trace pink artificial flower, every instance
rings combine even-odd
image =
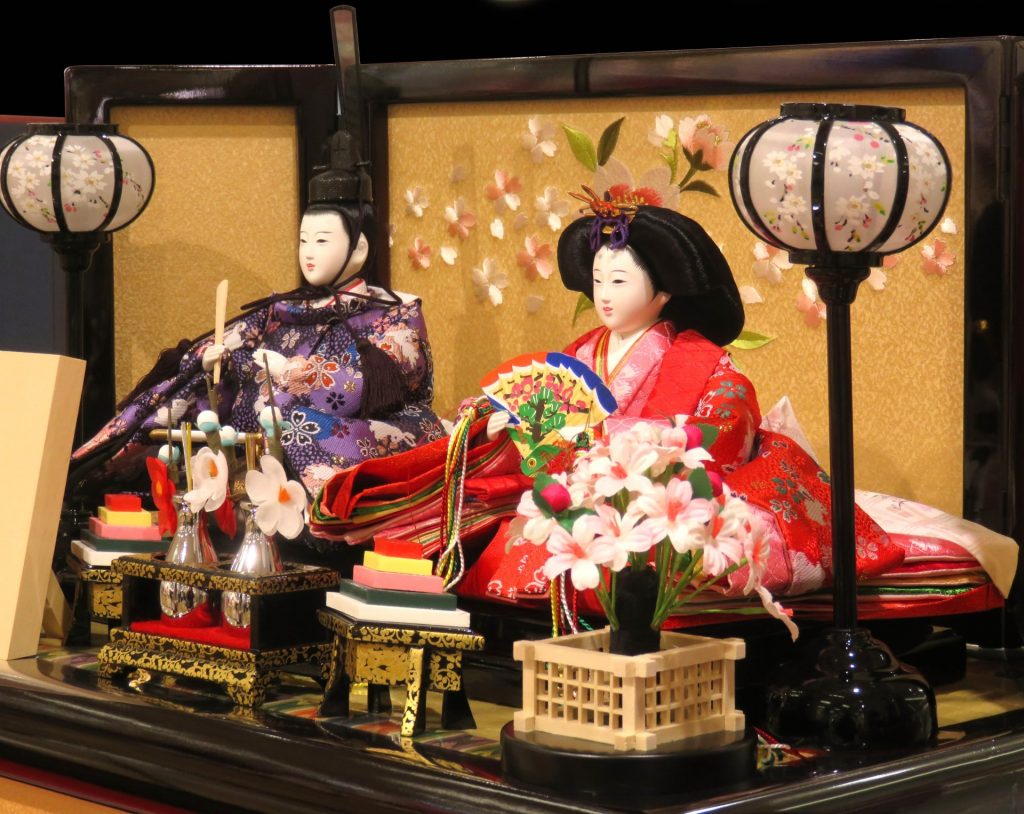
[[[668,537],[674,549],[680,553],[698,548],[703,540],[704,526],[715,515],[712,502],[699,498],[694,498],[692,485],[686,480],[674,477],[667,485],[656,484],[650,493],[640,496],[636,502],[637,508],[647,516],[647,528],[657,542]]]
[[[432,253],[432,248],[424,242],[421,237],[416,237],[413,244],[408,250],[408,255],[414,267],[423,270],[427,269],[430,265],[430,257]]]
[[[726,168],[734,148],[735,144],[729,140],[729,133],[721,124],[713,124],[707,113],[694,118],[684,118],[679,122],[678,131],[680,143],[693,155],[699,150],[703,152],[703,161],[714,170],[722,170]]]
[[[816,286],[813,281],[805,277],[802,281],[802,291],[796,298],[796,308],[803,313],[805,323],[812,328],[817,328],[826,318],[826,305],[819,300]]]
[[[532,490],[527,490],[521,497],[517,510],[517,518],[510,524],[509,533],[509,539],[521,538],[535,545],[544,545],[558,524],[556,519],[544,516],[533,500]]]
[[[476,225],[476,215],[466,210],[466,202],[461,196],[450,206],[445,207],[444,216],[449,225],[448,230],[450,235],[458,237],[463,240],[467,238],[471,229]]]
[[[627,552],[646,553],[654,546],[657,541],[646,524],[642,522],[644,518],[641,512],[629,509],[624,516],[607,503],[596,507],[597,541],[615,546],[617,555],[610,567],[614,572],[619,570],[626,565]]]
[[[659,449],[659,464],[652,469],[652,473],[656,476],[662,472],[670,464],[679,462],[688,470],[703,468],[705,461],[713,460],[713,456],[701,446],[702,436],[699,428],[693,425],[681,424],[668,428],[662,432]]]
[[[763,606],[770,615],[782,621],[789,632],[793,641],[797,639],[800,631],[791,619],[791,612],[784,609],[780,603],[774,601],[772,596],[768,589],[762,586],[759,586],[755,589],[762,601]]]
[[[551,245],[547,243],[540,244],[535,236],[527,236],[524,241],[524,250],[517,251],[516,256],[518,265],[523,268],[528,280],[536,280],[538,276],[544,279],[549,279],[553,271],[553,262]]]
[[[736,497],[724,501],[724,506],[718,514],[713,517],[704,542],[702,567],[704,572],[715,578],[731,566],[740,562],[744,555],[745,542],[749,534],[749,510],[743,502]]]
[[[948,249],[946,243],[939,239],[935,239],[931,244],[922,247],[921,252],[924,259],[923,266],[925,273],[941,276],[945,276],[955,262],[956,258]]]
[[[571,534],[559,525],[555,528],[547,542],[547,548],[551,555],[543,567],[543,574],[552,581],[568,569],[574,586],[577,590],[594,589],[600,584],[601,578],[599,567],[615,560],[616,556],[615,546],[595,540],[596,525],[593,515],[584,515],[574,522]]]
[[[743,590],[743,594],[748,594],[760,585],[767,566],[771,545],[766,526],[759,516],[752,512],[749,524],[749,532],[744,542],[744,556],[747,561],[748,569],[748,580]]]
[[[652,486],[651,482],[646,473],[658,461],[658,452],[652,444],[639,442],[628,433],[621,433],[612,437],[608,447],[608,457],[599,457],[591,462],[590,471],[598,476],[594,485],[596,493],[609,499],[623,489],[640,494],[649,492]]]
[[[487,185],[484,190],[487,198],[493,202],[495,210],[499,215],[507,211],[517,211],[521,201],[517,193],[521,190],[522,186],[517,178],[502,170],[496,170],[494,174],[495,182]]]

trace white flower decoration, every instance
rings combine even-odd
[[[216,511],[225,501],[227,494],[228,464],[222,451],[215,453],[209,448],[204,446],[192,459],[191,467],[192,471],[193,489],[183,496],[193,513],[203,510],[210,512]]]
[[[247,494],[256,508],[256,522],[263,533],[269,535],[279,532],[286,538],[294,539],[301,533],[305,525],[306,495],[304,489],[298,482],[289,480],[282,466],[273,456],[266,455],[261,458],[261,471],[251,470],[246,473],[245,484]]]
[[[666,114],[658,114],[655,118],[655,125],[653,129],[648,132],[648,139],[651,144],[657,147],[662,147],[665,141],[675,128],[675,122],[672,117]]]
[[[489,257],[484,259],[480,267],[474,267],[471,272],[471,279],[474,285],[476,295],[479,301],[483,302],[488,300],[496,307],[502,304],[503,300],[502,290],[508,285],[508,278],[506,274],[498,269],[496,261]]]
[[[549,185],[545,189],[544,196],[535,198],[535,205],[537,212],[536,221],[539,226],[547,226],[554,232],[562,229],[562,219],[569,214],[570,208],[568,201],[558,198],[559,188]]]
[[[458,256],[458,252],[456,248],[448,246],[442,246],[440,250],[440,256],[442,260],[446,265],[453,266]]]
[[[739,286],[739,292],[742,304],[758,304],[764,302],[763,298],[755,286]]]
[[[429,206],[429,200],[422,187],[417,186],[405,191],[404,195],[404,199],[406,203],[406,212],[411,215],[417,218],[422,218],[424,214],[424,210]]]
[[[556,131],[554,125],[548,122],[544,122],[538,117],[529,117],[528,122],[528,132],[521,135],[521,145],[523,149],[529,151],[532,159],[536,163],[541,163],[545,157],[553,158],[557,151],[557,145],[554,140]]]
[[[755,259],[752,269],[756,276],[768,279],[775,284],[781,283],[782,272],[790,269],[794,266],[789,260],[789,255],[785,250],[770,246],[760,241],[754,243],[753,252]]]
[[[503,221],[499,218],[495,218],[490,225],[490,232],[493,237],[499,240],[504,239],[505,234]]]

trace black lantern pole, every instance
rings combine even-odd
[[[899,663],[888,648],[858,625],[857,608],[852,375],[850,309],[860,284],[887,254],[905,249],[924,238],[939,220],[949,196],[949,162],[940,144],[923,130],[905,122],[902,109],[863,106],[810,104],[783,104],[779,118],[759,125],[744,136],[732,158],[730,169],[733,203],[743,220],[760,239],[788,251],[791,262],[804,265],[826,308],[829,408],[834,626],[804,650],[799,661],[785,666],[769,685],[765,722],[778,737],[792,742],[811,741],[828,748],[912,747],[930,742],[937,728],[932,689],[918,672]]]

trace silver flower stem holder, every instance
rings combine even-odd
[[[233,560],[230,569],[232,573],[259,576],[282,572],[284,569],[278,548],[274,539],[261,531],[256,521],[256,507],[245,503],[243,507],[247,514],[245,533],[240,547]],[[224,621],[231,627],[240,628],[248,628],[251,623],[251,598],[249,594],[233,591],[225,591],[222,596],[221,608]]]
[[[177,529],[165,556],[165,562],[184,565],[216,565],[217,556],[208,538],[201,532],[198,515],[192,512],[181,497],[174,497],[177,513]],[[207,591],[177,582],[164,582],[160,583],[160,605],[162,613],[172,619],[181,619],[196,611],[204,608],[212,612]]]

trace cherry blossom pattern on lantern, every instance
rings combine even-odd
[[[495,170],[493,183],[489,183],[485,188],[485,196],[492,202],[496,214],[500,215],[506,212],[519,210],[520,200],[518,193],[522,189],[521,181],[504,170]]]
[[[255,521],[263,533],[269,535],[279,532],[286,538],[293,539],[300,535],[305,525],[306,493],[299,483],[288,479],[282,465],[272,455],[266,455],[261,458],[260,466],[262,471],[250,470],[246,473],[245,482],[246,491],[253,505],[257,507]]]
[[[940,276],[945,276],[956,261],[955,255],[950,252],[945,242],[937,238],[921,248],[921,254],[923,258],[923,269],[925,273]]]
[[[490,226],[490,234],[496,239],[500,240],[504,239],[505,233],[503,221],[499,218],[492,219]]]
[[[940,230],[943,234],[956,235],[958,232],[958,227],[951,217],[945,217],[940,225]]]
[[[568,201],[559,197],[560,191],[557,187],[547,186],[543,195],[535,198],[536,222],[539,226],[546,226],[553,232],[559,231],[562,227],[562,219],[569,214],[570,206]]]
[[[480,267],[474,267],[471,271],[471,281],[473,282],[475,295],[480,302],[490,301],[492,305],[496,307],[502,304],[503,300],[502,289],[508,286],[508,276],[498,268],[496,261],[492,258],[485,256]]]
[[[449,266],[453,266],[458,257],[458,252],[455,247],[447,246],[442,246],[440,250],[440,255],[442,262]]]
[[[810,279],[806,277],[801,280],[801,290],[796,299],[796,307],[804,316],[804,323],[812,328],[817,328],[826,318],[826,307],[824,302],[820,301],[816,284]]]
[[[755,241],[753,248],[754,262],[752,266],[752,270],[755,276],[769,280],[772,284],[780,284],[782,277],[782,272],[792,269],[793,265],[789,260],[788,251],[767,244],[761,241]]]
[[[459,197],[452,205],[445,207],[444,217],[448,224],[449,235],[459,237],[462,241],[467,238],[471,229],[476,225],[476,216],[467,210],[464,198]]]
[[[523,149],[529,151],[534,163],[542,163],[544,158],[553,158],[557,151],[557,145],[554,140],[556,132],[555,125],[542,121],[539,116],[529,117],[527,124],[528,131],[521,136],[520,142]]]
[[[429,200],[424,190],[419,185],[405,191],[404,196],[407,214],[417,218],[422,218],[424,214],[424,210],[429,206]]]
[[[432,252],[432,248],[424,242],[422,238],[418,236],[414,240],[413,244],[408,250],[408,256],[414,268],[425,270],[430,266]]]
[[[524,248],[516,253],[517,264],[522,268],[527,279],[532,281],[538,278],[549,279],[553,271],[553,255],[551,245],[547,243],[541,243],[534,235],[524,238]]]
[[[833,131],[845,131],[848,137],[830,143],[825,159],[833,173],[846,176],[854,187],[859,186],[859,190],[853,189],[834,201],[833,231],[844,233],[844,241],[847,246],[856,248],[865,242],[865,234],[873,228],[875,219],[889,214],[875,186],[885,174],[897,171],[891,139],[881,126],[870,122],[852,124],[839,122],[834,125]]]
[[[788,231],[804,240],[810,240],[810,230],[805,220],[809,208],[806,199],[795,192],[796,182],[802,179],[805,173],[809,173],[814,141],[813,128],[808,127],[782,150],[770,151],[763,160],[763,165],[769,176],[765,183],[777,197],[774,209],[763,211],[763,218],[772,230],[780,233]]]

